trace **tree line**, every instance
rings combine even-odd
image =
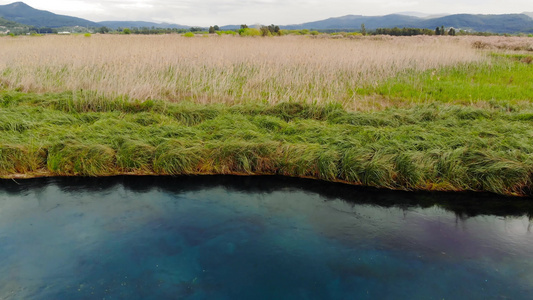
[[[424,28],[400,28],[396,27],[392,28],[378,28],[374,30],[367,30],[362,23],[360,30],[348,29],[336,29],[314,30],[305,29],[295,30],[282,29],[278,26],[273,24],[266,26],[250,27],[243,23],[239,29],[223,30],[217,25],[206,27],[174,28],[138,27],[113,29],[105,26],[99,27],[89,27],[61,28],[35,27],[31,26],[22,28],[12,29],[8,33],[12,35],[37,34],[52,34],[64,31],[69,31],[75,33],[96,33],[105,34],[109,33],[114,34],[167,34],[176,33],[181,34],[185,33],[222,34],[238,34],[242,36],[277,36],[290,34],[303,35],[333,34],[354,35],[380,35],[403,36],[430,35],[447,35],[451,36],[460,35],[481,35],[485,36],[494,35],[500,35],[488,32],[469,32],[452,28],[445,28],[444,26],[436,27],[435,30]]]
[[[449,35],[453,36],[457,34],[454,28],[450,28],[447,32],[443,25],[442,27],[438,27],[434,30],[422,28],[400,28],[396,27],[392,28],[378,28],[371,34],[378,35],[405,36],[426,35]]]

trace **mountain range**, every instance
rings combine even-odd
[[[525,14],[480,15],[466,14],[457,14],[440,17],[430,18],[423,18],[398,14],[392,14],[384,16],[371,16],[351,15],[295,25],[282,26],[286,29],[317,29],[321,30],[344,29],[359,29],[363,23],[368,31],[369,30],[380,28],[406,27],[417,28],[426,28],[433,29],[440,26],[451,27],[458,29],[470,30],[480,32],[507,33],[515,33],[520,32],[529,33],[533,33],[533,18]]]
[[[10,21],[13,21],[22,24],[38,27],[52,27],[50,28],[60,27],[77,26],[92,27],[99,26],[96,22],[74,17],[55,14],[48,11],[34,9],[28,5],[22,2],[15,2],[15,3],[4,5],[0,5],[0,17]]]
[[[414,12],[404,12],[382,16],[349,15],[300,24],[279,26],[283,29],[341,30],[359,30],[364,23],[366,30],[397,27],[426,28],[433,29],[441,26],[481,32],[506,33],[533,33],[533,12],[525,12],[521,14],[479,15],[474,14],[432,15]],[[113,29],[138,27],[171,28],[189,28],[190,26],[174,24],[137,21],[113,21],[95,22],[75,17],[60,15],[47,11],[34,9],[21,1],[5,5],[0,5],[0,18],[13,22],[38,27],[46,27],[53,28],[77,26],[88,27],[100,27],[105,26]],[[238,25],[221,26],[222,29],[238,28]]]
[[[163,23],[159,23],[140,21],[103,21],[98,23],[99,25],[114,29],[121,28],[131,28],[135,27],[140,28],[144,27],[151,28],[151,27],[158,28],[168,28],[187,29],[192,26],[181,25],[177,24]]]

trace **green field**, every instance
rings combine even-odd
[[[486,62],[477,64],[468,64],[419,72],[407,71],[400,76],[392,78],[380,83],[376,86],[368,86],[356,91],[362,95],[380,95],[390,98],[398,98],[405,101],[420,103],[443,102],[471,105],[481,102],[499,103],[503,105],[517,104],[523,101],[530,102],[533,98],[533,68],[531,63],[533,59],[533,54],[514,54],[516,55],[491,53],[490,55],[492,59]]]
[[[463,63],[424,70],[403,69],[395,76],[364,84],[345,92],[362,101],[375,103],[364,109],[343,101],[304,102],[300,101],[246,101],[204,104],[194,99],[179,101],[136,99],[128,96],[108,97],[95,91],[35,92],[5,85],[0,94],[0,178],[22,178],[40,176],[105,176],[123,174],[145,175],[216,174],[266,174],[305,177],[401,190],[486,191],[508,195],[530,195],[533,188],[533,66],[530,53],[486,52],[483,62]]]

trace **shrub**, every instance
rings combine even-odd
[[[188,32],[182,35],[185,37],[194,37],[195,35],[195,34],[191,32]]]
[[[239,30],[239,34],[242,36],[261,36],[261,31],[255,28],[246,28],[244,29]]]
[[[262,37],[263,36],[272,36],[272,34],[269,29],[268,27],[264,26],[263,25],[260,29]]]

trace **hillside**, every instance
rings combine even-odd
[[[0,25],[1,27],[10,29],[11,28],[24,27],[28,27],[27,25],[21,24],[13,21],[7,20],[1,17],[0,18]]]
[[[55,14],[48,11],[40,10],[35,9],[22,2],[16,2],[8,5],[0,5],[0,16],[7,20],[38,27],[51,27],[53,28],[71,26],[99,26],[97,23],[87,20],[79,18]]]
[[[465,29],[471,29],[475,31],[483,31],[499,33],[533,32],[533,19],[526,15],[522,14],[487,15],[457,14],[434,19],[425,20],[419,23],[418,27],[429,28],[433,28],[440,26],[451,27]]]
[[[359,29],[362,23],[364,23],[367,29],[374,29],[382,27],[411,27],[419,21],[424,19],[416,17],[397,14],[391,14],[393,15],[379,16],[373,16],[351,15],[333,18],[329,18],[324,20],[293,25],[283,26],[284,29]]]
[[[10,27],[25,26],[16,22],[7,20],[1,17],[0,18],[0,26],[9,27]]]
[[[19,34],[27,32],[29,30],[30,26],[7,20],[1,17],[0,18],[0,34],[5,34],[10,33]]]
[[[363,23],[368,30],[379,28],[407,27],[424,28],[428,28],[432,29],[442,26],[482,32],[507,33],[525,32],[529,33],[533,32],[533,19],[525,14],[482,15],[462,14],[450,15],[442,17],[429,19],[397,14],[382,16],[371,16],[351,15],[300,24],[283,26],[284,29],[316,29],[320,30],[335,29],[359,29]]]
[[[140,21],[103,21],[98,23],[100,26],[104,26],[115,30],[119,28],[133,28],[135,27],[140,28],[145,27],[150,28],[154,27],[155,28],[169,28],[186,29],[190,28],[190,26],[175,24],[163,23],[159,23]]]

